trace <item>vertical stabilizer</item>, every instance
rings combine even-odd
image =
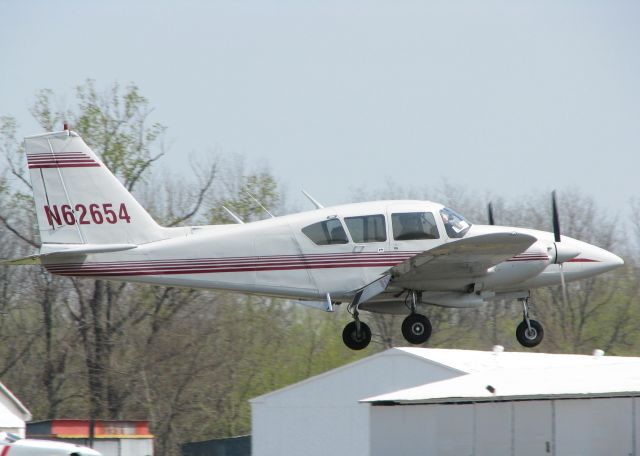
[[[117,243],[140,244],[162,239],[162,229],[76,133],[66,131],[51,133],[25,138],[27,160],[33,189],[40,235],[42,243],[84,244],[110,244]]]

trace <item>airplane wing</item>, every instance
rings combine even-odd
[[[395,280],[445,279],[463,277],[472,277],[484,275],[490,267],[494,266],[526,250],[538,239],[534,236],[513,232],[486,234],[465,238],[441,245],[437,247],[419,254],[392,268],[392,275]]]

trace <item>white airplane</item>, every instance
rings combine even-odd
[[[0,435],[0,456],[103,456],[99,452],[90,448],[83,446],[64,442],[35,439],[24,439],[12,434],[2,432]]]
[[[253,222],[221,225],[166,228],[158,225],[76,133],[66,130],[25,138],[27,158],[34,194],[41,244],[39,255],[4,262],[10,264],[41,264],[53,274],[163,285],[226,290],[290,299],[329,311],[337,304],[345,301],[353,320],[343,329],[343,341],[350,349],[364,349],[371,340],[371,330],[360,318],[360,310],[408,315],[401,326],[404,337],[412,344],[424,344],[431,336],[431,323],[419,310],[428,305],[451,307],[476,307],[490,300],[517,299],[523,303],[523,320],[516,329],[517,340],[526,347],[538,346],[543,337],[543,326],[528,316],[529,290],[594,276],[623,265],[623,260],[612,253],[592,245],[561,235],[554,201],[554,233],[511,227],[473,224],[444,205],[426,201],[381,201],[325,207],[313,200],[316,210]]]

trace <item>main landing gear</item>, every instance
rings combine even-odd
[[[408,306],[411,312],[404,320],[402,324],[402,334],[407,341],[412,344],[422,344],[427,342],[431,335],[432,331],[432,325],[427,317],[416,312],[416,292],[411,291],[407,298],[409,301]],[[351,304],[347,308],[354,320],[346,325],[342,333],[343,341],[347,347],[353,350],[361,350],[367,347],[371,340],[372,335],[370,327],[359,319],[359,297],[357,296]]]
[[[345,326],[342,336],[343,337],[343,341],[347,347],[353,350],[361,350],[367,347],[371,340],[372,335],[371,330],[368,325],[358,319],[356,319]]]
[[[427,317],[416,312],[416,291],[411,291],[409,296],[407,296],[408,300],[410,297],[410,315],[405,318],[402,324],[402,334],[407,341],[412,344],[422,344],[427,342],[431,335],[432,331],[432,326],[430,321]]]
[[[529,297],[520,299],[523,305],[523,321],[517,326],[516,333],[516,337],[519,343],[525,347],[531,348],[537,346],[542,342],[544,335],[544,331],[542,325],[537,321],[529,318]]]
[[[354,320],[346,325],[342,333],[343,341],[347,347],[353,350],[361,350],[367,347],[371,340],[372,334],[368,325],[360,321],[359,316],[359,309],[358,311],[360,295],[358,294],[347,308],[348,311],[352,316]]]

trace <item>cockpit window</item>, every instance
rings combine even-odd
[[[306,227],[302,228],[302,232],[317,245],[344,244],[349,242],[345,231],[341,223],[338,219],[329,219],[329,220],[313,224]]]
[[[451,238],[462,238],[467,232],[471,226],[471,223],[467,221],[464,217],[452,210],[448,208],[443,208],[440,212],[441,217],[443,221],[447,235]]]
[[[354,242],[358,243],[379,242],[383,242],[387,240],[386,232],[385,219],[384,215],[368,215],[366,216],[345,217],[345,222]]]
[[[434,215],[429,212],[414,212],[410,213],[393,213],[391,217],[392,219],[393,235],[395,240],[408,240],[431,239],[439,239],[439,235]]]

